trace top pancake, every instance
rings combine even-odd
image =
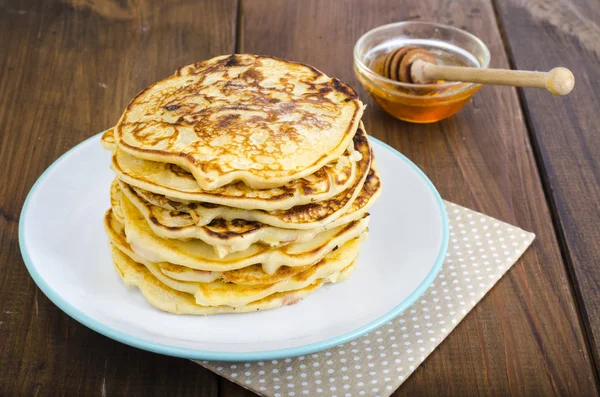
[[[171,200],[185,203],[200,202],[223,205],[231,207],[249,209],[277,210],[329,199],[351,187],[361,175],[356,163],[370,152],[369,145],[364,127],[359,127],[353,138],[353,142],[343,155],[308,176],[292,181],[281,187],[257,190],[249,187],[242,182],[233,183],[208,191],[201,189],[192,174],[173,164],[144,160],[137,158],[117,149],[113,142],[112,129],[105,132],[101,141],[104,147],[114,152],[111,166],[119,179],[128,184],[167,197]]]
[[[339,157],[350,144],[363,111],[363,105],[352,88],[338,80],[330,78],[312,67],[275,58],[243,54],[216,57],[216,58],[180,68],[174,75],[151,86],[139,94],[131,101],[116,127],[116,145],[122,150],[138,158],[175,164],[191,172],[202,189],[212,190],[235,181],[242,181],[251,188],[262,189],[282,186],[293,180],[307,176]]]

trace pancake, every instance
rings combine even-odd
[[[281,187],[259,190],[254,189],[241,182],[230,184],[208,191],[201,188],[190,173],[173,164],[143,160],[135,157],[121,150],[117,150],[113,155],[111,166],[119,178],[128,184],[148,191],[166,196],[173,200],[185,203],[194,202],[202,202],[246,209],[278,210],[329,199],[350,188],[365,172],[364,164],[357,163],[364,156],[368,156],[370,152],[368,141],[364,128],[359,128],[351,144],[343,154],[314,173],[293,181]],[[104,144],[110,148],[110,141]]]
[[[121,199],[122,191],[120,186],[116,179],[111,183],[110,192],[110,196],[111,208],[114,216],[120,223],[124,223],[124,219],[123,212],[121,205]]]
[[[202,271],[172,264],[167,262],[151,262],[165,275],[174,280],[207,283],[219,280],[230,283],[246,286],[258,286],[271,285],[293,277],[309,270],[312,265],[294,267],[284,266],[279,267],[276,272],[272,274],[268,274],[264,272],[261,265],[252,265],[240,269],[222,272],[212,271]],[[114,215],[114,211],[108,210],[105,216],[105,229],[111,243],[124,251],[131,252],[131,256],[136,255],[131,248],[127,240],[122,223],[118,221]],[[367,232],[358,237],[362,241],[366,240]],[[356,239],[350,241],[356,241]]]
[[[197,304],[207,306],[226,306],[239,307],[264,298],[275,293],[296,290],[304,288],[319,280],[324,279],[330,282],[336,282],[339,272],[354,262],[357,256],[363,237],[359,237],[348,242],[336,250],[326,255],[322,260],[299,273],[291,275],[272,284],[242,285],[226,282],[219,280],[207,283],[203,282],[186,282],[175,280],[163,274],[157,265],[138,256],[122,238],[109,233],[113,245],[137,263],[143,264],[158,280],[167,286],[178,291],[188,293],[194,296]]]
[[[194,269],[179,265],[175,265],[167,262],[159,262],[157,265],[162,273],[176,280],[196,282],[211,282],[222,278],[229,272],[209,271],[205,271]],[[281,269],[285,269],[288,267],[283,266],[274,274],[277,274]],[[262,267],[259,265],[252,265],[258,267],[262,272]],[[248,267],[243,269],[248,269]]]
[[[369,220],[367,216],[343,226],[324,231],[311,240],[306,242],[289,244],[283,247],[273,248],[260,244],[254,244],[244,251],[233,253],[220,259],[211,246],[200,240],[181,241],[160,238],[154,234],[143,216],[124,195],[121,202],[125,221],[124,224],[126,237],[134,252],[144,259],[154,262],[166,262],[206,271],[223,271],[240,269],[255,264],[261,264],[265,272],[269,274],[275,273],[279,267],[286,265],[292,267],[309,265],[318,262],[329,252],[366,231]]]
[[[241,269],[223,272],[220,278],[225,282],[245,286],[260,286],[274,284],[293,277],[297,275],[305,272],[310,269],[313,265],[301,266],[296,267],[282,266],[274,273],[270,275],[264,272],[261,265],[253,265]],[[358,238],[366,239],[367,232],[366,232]]]
[[[162,215],[156,219],[162,224],[161,228],[169,228],[175,238],[181,231],[181,235],[196,233],[185,229],[205,226],[216,220],[234,221],[240,219],[284,229],[291,229],[296,231],[337,227],[360,218],[366,213],[378,198],[381,192],[381,183],[378,172],[373,168],[368,172],[360,190],[355,190],[352,195],[344,193],[330,200],[296,207],[289,210],[277,211],[244,210],[230,207],[201,203],[187,205],[172,201],[162,196],[132,187],[138,197],[154,206],[153,211]],[[157,210],[162,207],[165,211]]]
[[[151,274],[145,266],[137,263],[113,246],[111,252],[115,268],[125,284],[139,288],[148,302],[155,307],[164,311],[176,314],[203,315],[251,312],[261,310],[267,310],[297,303],[321,286],[325,280],[320,280],[300,290],[277,293],[239,308],[224,306],[211,307],[198,305],[192,295],[178,291],[168,287]],[[354,270],[354,265],[350,265],[341,272],[336,281],[340,282],[348,278]]]
[[[154,233],[160,237],[170,239],[177,239],[185,241],[192,239],[199,239],[212,246],[216,254],[221,258],[233,252],[243,251],[255,243],[261,243],[274,247],[279,247],[290,243],[308,241],[325,230],[326,226],[319,228],[303,230],[277,228],[257,222],[240,219],[229,220],[215,219],[205,226],[196,226],[190,214],[177,211],[171,211],[153,205],[144,200],[130,187],[122,182],[118,182],[117,187],[111,191],[111,201],[118,201],[120,207],[121,194],[125,194],[127,198],[139,210]]]
[[[255,190],[282,186],[294,180],[308,176],[339,157],[349,146],[363,112],[363,106],[354,90],[343,82],[331,78],[309,66],[275,58],[245,54],[233,54],[179,68],[174,75],[154,84],[141,92],[131,101],[115,128],[117,148],[141,159],[175,164],[192,173],[202,189],[211,190],[239,180]]]
[[[114,135],[114,128],[110,128],[103,133],[101,137],[101,144],[103,148],[113,153],[117,150],[117,144]]]

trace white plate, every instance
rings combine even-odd
[[[90,328],[118,341],[143,349],[168,355],[207,360],[264,360],[308,354],[352,340],[384,324],[405,310],[426,290],[440,270],[448,244],[448,224],[444,206],[439,195],[427,177],[411,162],[392,148],[371,137],[383,185],[382,196],[372,209],[369,238],[362,248],[356,273],[343,283],[323,287],[298,304],[270,311],[202,317],[167,314],[147,304],[138,289],[125,286],[113,268],[103,227],[103,215],[109,204],[109,187],[114,175],[109,168],[110,154],[100,146],[100,135],[96,135],[67,152],[43,173],[29,193],[21,214],[19,233],[21,252],[31,276],[48,298],[69,315]]]

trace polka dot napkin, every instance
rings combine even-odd
[[[235,363],[198,361],[199,364],[236,383],[263,396],[275,397],[302,396],[346,397],[357,396],[375,396],[386,397],[393,393],[403,382],[447,336],[464,317],[517,260],[533,241],[534,235],[502,222],[451,203],[445,202],[449,218],[450,238],[449,248],[442,270],[429,288],[419,300],[402,314],[378,329],[349,343],[311,355],[261,362]]]

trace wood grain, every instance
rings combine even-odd
[[[132,96],[150,83],[172,73],[179,66],[234,50],[237,1],[185,1],[164,3],[145,1],[77,1],[68,2],[42,1],[9,1],[0,3],[0,46],[3,54],[0,58],[0,89],[3,97],[0,106],[0,396],[91,395],[110,396],[188,395],[218,396],[218,377],[191,362],[157,355],[128,347],[98,334],[77,323],[58,309],[38,290],[26,270],[19,252],[17,237],[19,213],[26,194],[39,175],[61,154],[84,139],[113,125]]]
[[[364,119],[368,132],[400,149],[429,175],[445,198],[535,232],[538,237],[534,245],[498,285],[398,391],[397,395],[522,395],[593,395],[597,393],[594,376],[564,265],[562,261],[515,90],[507,87],[484,87],[464,110],[451,119],[432,125],[407,124],[395,120],[383,113],[361,88],[360,95],[369,104]],[[492,53],[492,67],[509,67],[490,2],[425,0],[405,2],[325,1],[277,2],[254,0],[241,2],[239,51],[269,54],[312,64],[330,75],[338,77],[359,88],[352,71],[352,47],[361,34],[378,25],[408,19],[430,19],[465,28],[481,37]]]
[[[564,252],[574,283],[595,358],[597,371],[600,376],[600,265],[600,213],[598,209],[600,198],[600,121],[597,114],[600,106],[600,40],[600,5],[597,1],[585,0],[570,1],[501,1],[497,3],[498,11],[515,67],[541,69],[562,65],[570,68],[575,74],[576,84],[574,91],[567,97],[560,99],[549,96],[535,90],[523,90],[521,96],[531,132],[535,150],[539,157],[547,194],[556,213],[555,222],[564,247]]]

